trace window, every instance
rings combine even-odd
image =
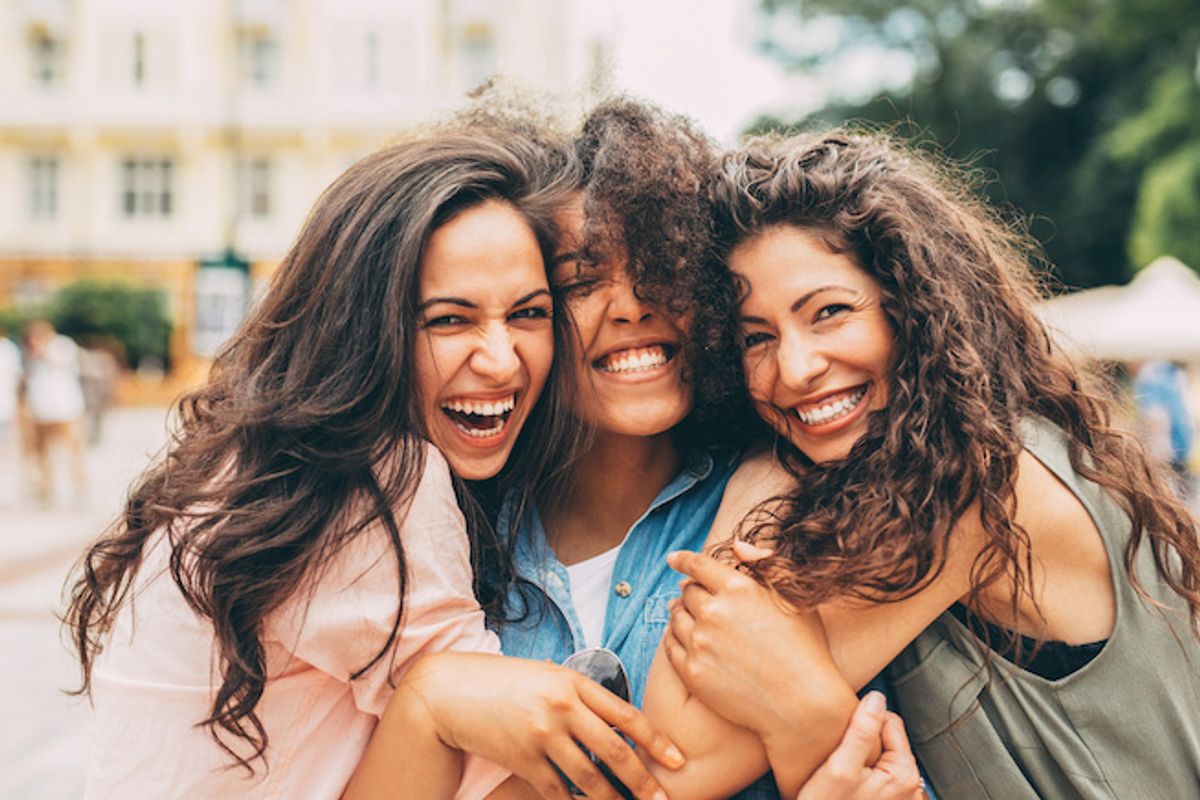
[[[264,219],[270,217],[272,210],[272,161],[267,157],[240,158],[237,167],[237,212],[240,219]]]
[[[279,49],[277,41],[266,28],[241,29],[238,34],[238,56],[240,67],[240,79],[243,86],[258,88],[269,88],[277,83],[279,68]]]
[[[59,160],[56,156],[38,155],[30,158],[28,162],[29,208],[31,218],[38,220],[51,220],[58,216],[58,198]]]
[[[120,205],[123,216],[129,219],[146,218],[168,218],[173,214],[174,198],[174,160],[168,157],[136,158],[130,157],[122,160],[120,167],[120,182],[121,190]]]
[[[141,32],[134,32],[131,43],[131,79],[134,86],[143,86],[146,82],[146,35]]]
[[[39,30],[32,33],[29,39],[31,76],[35,85],[46,88],[54,87],[62,84],[65,78],[65,42],[44,31]]]

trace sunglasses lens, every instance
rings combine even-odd
[[[627,702],[630,698],[629,680],[622,663],[617,655],[611,651],[603,648],[590,648],[574,654],[564,661],[563,665],[584,675]]]
[[[563,661],[563,666],[578,672],[599,684],[626,702],[630,701],[630,690],[628,676],[620,659],[615,653],[608,649],[596,647],[577,652]],[[632,792],[619,781],[609,768],[592,753],[584,749],[588,756],[617,793],[627,800],[635,800]],[[567,779],[567,783],[572,795],[583,796],[582,792]]]

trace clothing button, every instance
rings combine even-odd
[[[632,592],[632,587],[628,581],[620,581],[615,585],[614,589],[617,595],[623,598],[629,597]]]

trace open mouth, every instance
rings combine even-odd
[[[863,401],[869,389],[869,384],[865,384],[854,389],[823,399],[819,405],[808,407],[804,409],[794,408],[793,411],[802,423],[809,426],[819,426],[829,424],[847,416],[855,411]]]
[[[453,398],[442,403],[441,410],[454,424],[458,429],[468,436],[477,439],[485,439],[499,435],[503,432],[515,407],[517,392],[507,397],[487,401],[465,398]]]
[[[679,347],[669,344],[660,344],[615,351],[593,361],[592,366],[600,371],[612,374],[631,374],[650,371],[664,366],[672,360],[678,352]]]

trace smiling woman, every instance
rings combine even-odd
[[[537,236],[524,217],[509,203],[491,199],[461,213],[438,228],[428,240],[421,264],[419,332],[415,342],[414,365],[420,399],[425,409],[430,440],[446,456],[457,475],[468,480],[482,480],[498,473],[515,445],[517,435],[541,393],[554,354],[552,301]]]

